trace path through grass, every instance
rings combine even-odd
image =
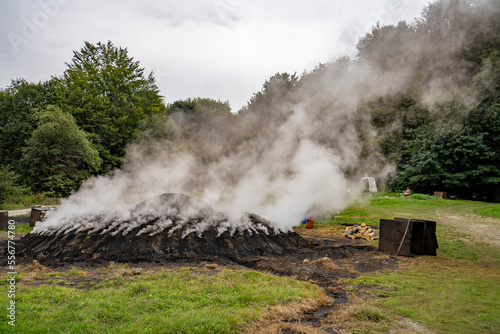
[[[406,198],[391,194],[366,198],[346,210],[323,222],[323,224],[334,225],[341,223],[358,223],[365,222],[377,225],[380,218],[391,218],[396,216],[437,221],[438,253],[436,257],[425,256],[412,258],[400,258],[401,271],[363,275],[346,283],[353,284],[355,290],[368,290],[388,312],[407,317],[439,333],[496,333],[500,331],[500,255],[497,230],[500,226],[500,205],[480,202],[444,200],[434,197]],[[354,323],[352,329],[362,332],[370,329],[357,327]]]

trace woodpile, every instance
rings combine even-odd
[[[379,236],[376,236],[374,231],[371,227],[366,225],[366,223],[362,223],[361,225],[355,225],[346,227],[344,234],[345,238],[356,239],[374,240],[379,238]]]

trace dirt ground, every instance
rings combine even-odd
[[[440,221],[464,233],[474,241],[479,242],[485,242],[496,247],[500,247],[500,235],[490,232],[497,229],[499,219],[488,217],[483,217],[474,215],[456,216],[446,212],[444,213],[440,213]]]
[[[317,227],[311,230],[301,229],[297,232],[308,242],[296,252],[287,255],[238,257],[230,259],[220,257],[212,257],[201,262],[184,259],[173,261],[159,261],[147,263],[123,263],[109,262],[97,259],[89,262],[64,262],[41,258],[34,262],[32,258],[17,258],[17,271],[23,273],[23,279],[20,284],[38,285],[45,284],[59,284],[88,290],[101,281],[122,275],[134,275],[139,269],[141,273],[177,269],[188,266],[197,268],[194,272],[205,273],[223,268],[232,269],[252,269],[289,277],[317,284],[323,288],[327,297],[313,305],[296,307],[293,311],[286,309],[274,309],[252,328],[251,333],[344,333],[342,315],[350,305],[363,305],[371,303],[370,296],[357,289],[355,294],[352,287],[345,283],[345,278],[353,278],[363,273],[390,270],[398,270],[398,262],[403,261],[378,252],[376,241],[351,240],[342,237],[340,231],[329,227]],[[425,329],[405,318],[401,318],[397,328],[389,333],[429,333]],[[0,238],[0,246],[3,250],[7,242],[5,233]]]

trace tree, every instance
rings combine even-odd
[[[283,73],[277,73],[265,81],[261,90],[253,95],[248,104],[239,111],[239,114],[243,114],[249,111],[258,112],[264,110],[269,111],[285,101],[289,97],[299,81],[299,77],[295,73],[291,75],[285,72]]]
[[[139,63],[129,56],[126,48],[117,47],[110,40],[105,44],[100,42],[95,45],[85,41],[85,46],[79,51],[75,51],[72,59],[62,77],[56,79],[65,93],[65,108],[74,116],[79,127],[91,134],[90,138],[95,144],[104,161],[101,171],[105,172],[120,165],[121,159],[124,155],[126,146],[137,131],[139,123],[151,114],[164,112],[165,108],[152,72],[146,77]]]
[[[237,116],[232,113],[229,103],[207,98],[188,99],[175,101],[166,107],[167,114],[154,114],[148,117],[141,125],[141,130],[137,135],[134,143],[129,147],[132,157],[135,152],[140,152],[141,156],[149,155],[153,156],[164,155],[173,156],[179,152],[188,152],[204,165],[229,153],[238,142],[238,128],[236,124]],[[203,176],[199,175],[202,180]]]
[[[401,165],[399,172],[392,182],[392,188],[399,189],[408,186],[420,192],[432,192],[438,190],[442,190],[462,196],[467,196],[475,192],[484,193],[488,187],[500,184],[500,162],[498,149],[491,147],[488,141],[489,133],[477,131],[470,125],[452,122],[445,124],[424,126],[410,131],[414,133],[414,138],[408,141],[406,150],[403,155],[406,162]]]
[[[23,173],[29,186],[36,191],[50,191],[57,195],[66,196],[79,188],[80,184],[92,174],[98,171],[102,161],[97,151],[88,139],[88,135],[78,127],[73,116],[57,107],[49,106],[33,115],[38,125],[26,143],[26,147],[23,148],[23,155],[20,162],[23,167]]]
[[[393,189],[405,189],[407,185],[422,193],[444,190],[466,198],[475,192],[490,195],[495,187],[500,186],[500,155],[498,147],[499,135],[500,68],[498,64],[500,52],[499,25],[500,3],[480,0],[437,0],[425,7],[420,18],[411,24],[401,22],[396,26],[382,26],[378,24],[358,43],[357,63],[375,65],[387,72],[406,73],[408,79],[400,91],[392,97],[388,94],[382,97],[364,102],[361,106],[361,111],[368,115],[377,133],[375,138],[386,158],[397,163],[398,172],[391,183]]]
[[[207,98],[189,98],[185,100],[178,100],[173,102],[167,106],[164,113],[158,113],[149,115],[139,126],[140,130],[135,137],[136,140],[142,142],[149,141],[182,139],[183,140],[189,137],[202,128],[212,131],[209,124],[214,124],[216,119],[231,119],[235,117],[231,112],[231,108],[228,101],[224,102]],[[169,121],[169,117],[174,118]]]
[[[414,52],[410,43],[415,43],[414,38],[414,28],[409,25],[404,21],[400,21],[397,26],[390,25],[386,26],[379,23],[372,27],[372,31],[360,39],[356,46],[357,50],[357,58],[361,60],[366,60],[381,67],[384,70],[393,70],[408,67],[407,63],[411,56]]]
[[[221,136],[219,132],[222,124],[233,120],[235,116],[231,113],[231,109],[228,101],[224,102],[207,98],[197,98],[193,99],[190,98],[176,101],[166,107],[170,120],[167,122],[169,135],[169,139],[176,141],[180,144],[182,141],[195,139],[200,147],[205,147]],[[224,126],[224,131],[229,131],[229,127]]]
[[[24,139],[30,137],[35,127],[35,122],[33,118],[33,113],[36,108],[41,108],[49,104],[55,104],[59,99],[51,82],[37,83],[30,83],[22,79],[12,81],[11,85],[0,91],[0,155],[1,163],[10,165],[15,171],[19,172],[20,170],[18,163],[22,155],[22,149],[24,146]]]

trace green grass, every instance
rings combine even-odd
[[[364,207],[360,205],[356,204],[334,215],[332,215],[323,221],[319,221],[318,223],[323,224],[333,225],[337,224],[350,223],[358,224],[365,223],[369,225],[379,225],[379,219],[377,215],[373,213],[373,211],[368,208]]]
[[[60,204],[60,199],[45,193],[36,194],[32,193],[25,193],[27,194],[22,194],[16,197],[10,197],[5,199],[3,203],[0,203],[0,210],[16,210],[29,208],[36,205],[56,205]]]
[[[15,230],[12,230],[17,233],[22,233],[26,234],[32,231],[34,229],[29,224],[25,223],[26,224],[15,224]],[[0,230],[0,233],[8,233],[8,231],[4,230]]]
[[[402,271],[387,273],[380,273],[368,276],[361,276],[351,282],[356,285],[367,285],[377,287],[376,293],[383,293],[388,297],[380,299],[382,306],[400,315],[407,317],[441,333],[496,333],[500,328],[500,322],[498,297],[500,293],[500,275],[498,271],[480,266],[463,266],[451,260],[446,264],[440,261],[426,260]]]
[[[369,305],[367,305],[353,311],[352,315],[356,320],[361,321],[366,321],[379,322],[387,318],[384,314],[382,310],[376,307]]]
[[[407,197],[397,194],[377,194],[376,195],[368,194],[366,198],[354,204],[342,211],[334,214],[319,223],[324,224],[333,225],[345,223],[361,224],[362,223],[378,226],[380,219],[390,219],[396,216],[410,216],[407,218],[416,218],[432,220],[433,215],[436,211],[460,206],[464,201],[458,201],[444,200],[434,196],[430,196],[422,194],[414,194]]]
[[[480,207],[473,210],[474,212],[475,213],[485,217],[500,218],[500,206],[496,205],[491,205],[493,206]]]
[[[462,215],[466,216],[477,215],[484,217],[500,218],[500,204],[495,204],[475,201],[455,200],[451,200],[441,199],[437,197],[420,194],[416,194],[406,197],[396,194],[384,193],[386,194],[369,195],[362,200],[354,204],[342,211],[334,214],[327,219],[319,223],[328,224],[335,224],[345,222],[355,223],[371,221],[376,225],[381,218],[388,219],[398,216],[405,216],[409,218],[416,218],[432,220],[436,220],[436,214],[445,211],[449,211],[451,215]]]
[[[242,330],[245,325],[257,319],[264,310],[273,305],[292,302],[320,296],[322,292],[320,288],[312,284],[285,278],[280,278],[253,271],[233,271],[225,270],[212,274],[197,275],[188,269],[175,272],[164,272],[134,276],[119,276],[115,279],[104,281],[88,291],[61,285],[56,280],[51,284],[45,284],[38,287],[18,286],[16,296],[16,331],[20,333],[232,333]],[[0,324],[0,332],[7,332],[10,328],[3,320]],[[1,294],[1,305],[7,305],[6,294]]]
[[[85,277],[85,273],[73,270],[65,274],[50,273],[42,274],[51,279],[51,283],[38,286],[24,286],[21,275],[17,292],[18,328],[19,333],[205,333],[231,333],[240,331],[248,324],[257,319],[269,306],[301,300],[322,294],[317,286],[284,278],[279,278],[252,271],[220,271],[210,274],[196,274],[191,267],[176,272],[122,276],[97,284],[69,286],[62,281],[64,274]],[[378,225],[380,218],[404,217],[437,220],[438,255],[434,257],[399,258],[401,271],[365,274],[347,282],[357,289],[380,296],[377,306],[361,305],[353,309],[352,318],[359,323],[355,332],[387,332],[391,325],[391,314],[405,316],[438,333],[500,333],[500,253],[496,247],[472,237],[463,224],[476,223],[498,231],[500,204],[471,201],[445,200],[436,197],[416,194],[406,197],[395,194],[368,195],[345,210],[317,223],[335,227],[343,223]],[[7,294],[0,294],[0,305],[7,305]],[[8,331],[7,322],[0,322],[0,332]],[[6,280],[0,280],[5,286]]]
[[[359,223],[364,219],[371,220],[398,216],[433,220],[437,221],[438,253],[436,257],[423,256],[411,259],[401,258],[403,270],[399,271],[364,275],[346,282],[354,286],[353,290],[375,287],[374,295],[385,295],[380,300],[381,304],[388,312],[407,317],[439,333],[493,333],[500,332],[500,253],[498,247],[474,239],[457,223],[466,219],[472,223],[487,224],[495,234],[500,221],[482,221],[483,217],[499,218],[500,204],[495,204],[472,201],[443,200],[433,196],[414,196],[404,197],[396,195],[385,194],[372,197],[339,213],[331,220],[322,223],[327,224],[335,224],[341,222]]]

